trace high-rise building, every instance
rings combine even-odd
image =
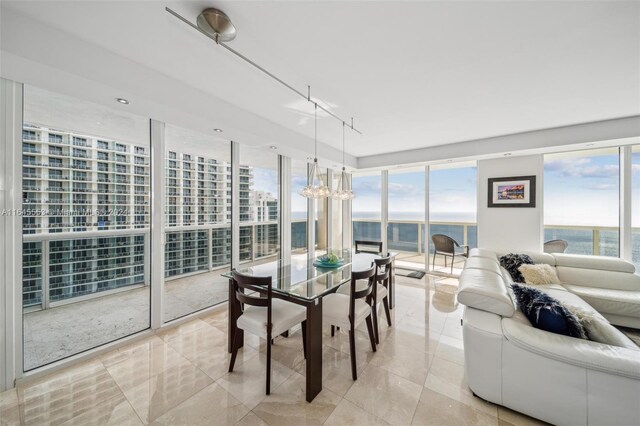
[[[23,230],[25,237],[23,252],[23,302],[28,308],[127,286],[148,284],[145,257],[149,253],[147,235],[124,235],[122,230],[149,228],[150,178],[149,151],[147,147],[25,123],[23,131]],[[172,150],[166,153],[165,202],[165,278],[174,278],[229,265],[231,260],[231,165],[226,162],[189,153]],[[240,221],[248,223],[240,227],[240,260],[245,261],[273,254],[277,248],[277,223],[258,225],[254,222],[277,222],[277,199],[270,194],[253,190],[253,175],[251,166],[240,166]],[[70,234],[68,239],[49,239],[44,236],[50,233]]]
[[[25,123],[23,131],[23,230],[24,236],[23,275],[23,306],[34,306],[127,286],[145,284],[145,235],[128,235],[121,230],[147,228],[149,224],[150,169],[148,148],[141,146]],[[46,238],[51,233],[69,234],[70,238]],[[96,234],[104,231],[104,236]]]

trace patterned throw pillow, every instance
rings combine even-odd
[[[524,279],[522,275],[518,269],[521,265],[526,264],[532,264],[534,263],[530,256],[522,254],[516,254],[510,253],[500,257],[500,265],[508,271],[512,278],[514,282],[519,283],[525,283]]]
[[[555,284],[559,284],[560,282],[556,272],[555,268],[547,264],[534,264],[536,265],[523,264],[518,269],[523,277],[526,284],[534,285]]]
[[[547,331],[572,337],[587,339],[587,335],[581,323],[577,317],[559,301],[551,296],[535,288],[526,285],[512,284],[511,286],[514,292],[519,307],[534,327]]]

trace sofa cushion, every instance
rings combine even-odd
[[[534,285],[547,284],[558,284],[560,281],[554,267],[546,264],[539,264],[531,265],[523,264],[518,269],[524,278],[526,284]]]
[[[614,271],[635,274],[635,266],[631,263],[621,259],[617,258],[601,256],[589,256],[569,254],[551,254],[555,258],[556,266],[571,267],[575,268],[600,270],[607,271]]]
[[[593,310],[587,310],[580,308],[572,307],[570,309],[579,320],[585,329],[588,339],[593,341],[610,345],[632,349],[638,349],[638,346],[620,331],[610,324],[604,317]]]
[[[573,293],[579,296],[599,312],[605,313],[609,313],[631,317],[640,318],[640,291],[630,291],[606,289],[566,284],[564,286]]]
[[[556,271],[561,282],[578,286],[617,290],[640,291],[640,276],[636,275],[632,273],[608,271],[595,269],[587,269],[561,266],[557,266]]]
[[[518,269],[521,265],[526,264],[533,264],[533,260],[527,255],[510,253],[505,255],[504,255],[499,258],[500,265],[508,271],[514,282],[522,283],[524,282],[524,278]]]
[[[586,338],[586,334],[582,325],[576,316],[558,300],[548,294],[533,287],[524,285],[512,284],[512,288],[514,292],[519,308],[527,317],[533,326],[540,329],[554,333],[580,338]]]
[[[515,311],[515,306],[514,302],[506,288],[502,275],[480,269],[465,269],[462,272],[459,280],[458,301],[464,305],[490,312],[507,317],[511,317]]]
[[[538,264],[542,263],[547,264],[554,266],[556,265],[555,258],[550,254],[542,252],[520,251],[518,253],[529,256],[533,261],[534,264]],[[499,257],[503,255],[508,254],[508,252],[498,252],[497,255]]]

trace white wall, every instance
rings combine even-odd
[[[543,155],[532,155],[531,156],[511,157],[478,161],[478,247],[504,251],[541,251],[543,242]],[[488,208],[488,179],[498,177],[536,175],[536,208]]]

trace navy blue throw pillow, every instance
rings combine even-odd
[[[532,264],[534,263],[530,256],[523,254],[518,254],[510,253],[500,257],[499,261],[501,266],[507,270],[510,274],[515,283],[523,283],[525,282],[524,278],[518,268],[524,264]]]
[[[568,336],[586,339],[586,333],[578,318],[559,301],[551,296],[535,288],[516,284],[511,285],[514,292],[519,307],[534,327],[547,331]]]

